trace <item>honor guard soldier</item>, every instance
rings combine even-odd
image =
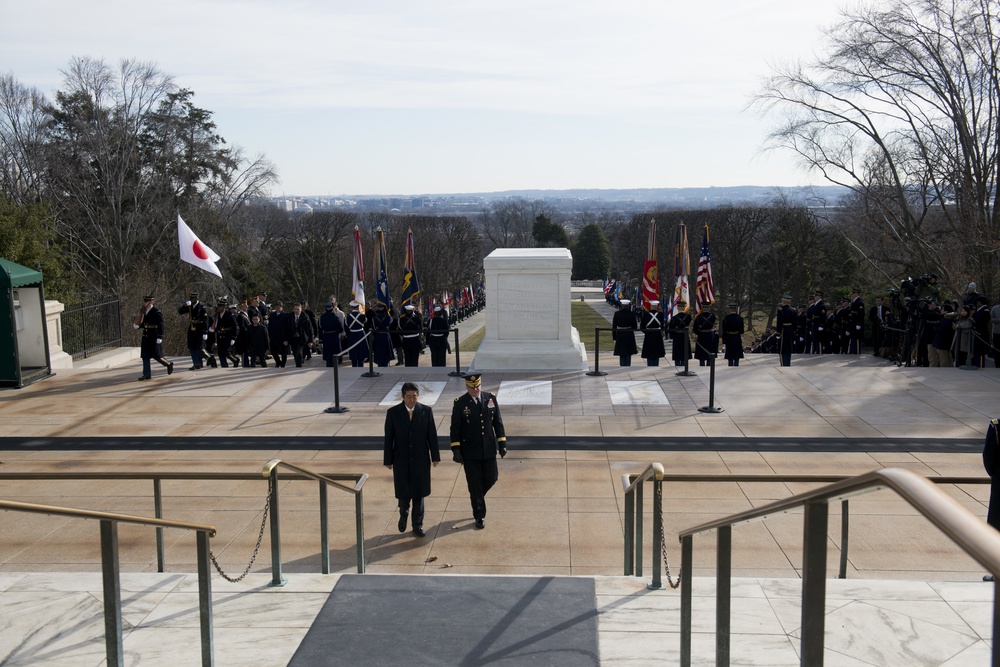
[[[693,330],[696,336],[696,345],[694,355],[699,361],[699,366],[707,366],[711,364],[711,359],[717,355],[718,349],[718,335],[716,331],[717,318],[709,309],[713,303],[704,300],[701,304],[703,310],[693,321]]]
[[[663,314],[658,300],[649,300],[649,309],[643,312],[641,326],[644,334],[641,357],[646,359],[647,366],[658,366],[661,358],[665,357],[665,347],[663,333]]]
[[[855,287],[852,293],[852,299],[849,306],[848,331],[849,337],[848,354],[860,354],[860,350],[861,342],[864,336],[864,325],[866,314],[864,303],[861,297],[860,289]]]
[[[725,350],[724,354],[729,366],[738,367],[740,358],[744,358],[742,337],[745,332],[745,325],[744,320],[738,312],[738,304],[734,302],[728,304],[729,313],[722,319],[722,338]]]
[[[387,311],[385,303],[376,303],[375,310],[371,323],[374,334],[374,363],[381,367],[387,367],[395,357],[394,345],[391,331],[394,327],[395,321],[391,314]]]
[[[327,367],[332,367],[335,363],[339,363],[339,356],[342,352],[341,337],[344,333],[344,327],[339,317],[335,311],[333,302],[329,301],[325,303],[325,311],[318,319],[319,336],[322,347],[323,357]]]
[[[827,308],[823,300],[824,294],[820,291],[814,292],[814,299],[813,303],[807,311],[810,324],[811,346],[810,352],[814,354],[821,354],[827,351],[827,334],[826,330],[827,322]]]
[[[780,366],[791,366],[791,357],[793,349],[795,328],[797,320],[797,316],[795,310],[790,306],[791,296],[784,294],[781,298],[781,303],[777,315],[776,322],[779,350]]]
[[[672,358],[676,367],[683,367],[691,357],[690,348],[689,329],[692,319],[690,314],[684,311],[687,305],[685,300],[677,300],[675,308],[676,312],[670,319],[669,327],[672,344]]]
[[[805,354],[808,350],[808,324],[807,305],[801,302],[796,308],[796,313],[797,317],[795,331],[795,339],[793,348],[794,354]]]
[[[215,331],[217,342],[217,349],[220,363],[223,368],[228,368],[231,360],[234,368],[239,366],[239,358],[232,352],[239,332],[236,317],[234,311],[236,305],[230,306],[226,297],[222,297],[218,301],[215,325]]]
[[[349,304],[351,310],[347,313],[345,323],[347,331],[347,343],[352,364],[352,367],[363,367],[369,356],[368,343],[366,339],[366,331],[367,319],[365,314],[360,312],[360,304],[353,300]]]
[[[204,348],[208,338],[209,320],[207,309],[199,300],[199,293],[191,292],[185,304],[178,309],[179,314],[188,314],[188,326],[186,334],[187,345],[193,364],[189,370],[200,370],[203,366],[203,361],[207,360],[209,366],[215,368],[217,364],[214,355],[209,354]]]
[[[634,331],[637,329],[637,322],[634,314],[631,309],[631,301],[623,298],[619,303],[619,310],[614,314],[612,322],[612,337],[615,344],[613,354],[619,357],[620,366],[631,366],[631,356],[638,353]]]
[[[168,376],[173,373],[173,363],[166,360],[162,354],[162,340],[164,333],[164,319],[161,311],[153,305],[154,296],[148,295],[143,297],[143,304],[139,311],[139,315],[133,324],[133,329],[141,329],[141,336],[140,349],[143,369],[139,381],[151,379],[151,359],[166,367]]]
[[[415,367],[419,365],[419,358],[422,347],[421,337],[422,323],[420,315],[412,304],[407,304],[404,308],[404,312],[399,321],[399,328],[406,367]]]
[[[444,313],[440,305],[436,305],[433,310],[434,316],[429,320],[427,344],[431,352],[431,366],[440,367],[446,366],[447,360],[447,351],[449,346],[448,335],[449,328],[446,313]]]
[[[497,453],[503,458],[507,453],[504,427],[495,395],[489,392],[481,392],[481,374],[465,374],[466,393],[455,399],[450,421],[450,444],[454,462],[463,464],[476,528],[484,529],[487,510],[484,497],[498,480]]]

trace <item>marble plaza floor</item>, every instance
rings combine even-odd
[[[679,378],[672,367],[617,367],[613,356],[601,354],[602,378],[574,373],[494,373],[483,376],[486,388],[499,394],[510,450],[490,499],[486,531],[473,531],[462,469],[447,458],[434,470],[423,539],[397,532],[391,476],[376,448],[347,448],[339,443],[381,436],[384,414],[404,379],[418,382],[445,441],[451,399],[464,391],[461,380],[428,365],[384,368],[378,378],[363,378],[359,369],[339,367],[340,401],[349,413],[324,413],[334,401],[332,372],[315,359],[303,368],[185,370],[183,358],[170,378],[156,368],[152,382],[136,382],[139,365],[63,371],[26,389],[0,391],[0,472],[97,471],[255,471],[275,457],[321,472],[368,472],[364,495],[366,566],[368,573],[596,576],[602,665],[672,664],[676,659],[679,596],[675,590],[647,591],[641,578],[622,578],[623,475],[659,460],[669,473],[704,474],[746,473],[774,477],[774,481],[670,484],[665,491],[666,544],[674,575],[680,563],[676,535],[680,529],[804,491],[816,484],[780,481],[784,474],[855,474],[890,465],[926,474],[985,478],[976,444],[1000,409],[1000,370],[898,368],[870,356],[794,358],[792,368],[779,368],[773,355],[748,358],[739,368],[718,367],[714,398],[720,415],[697,411],[709,403],[709,373]],[[852,499],[847,580],[828,580],[827,665],[988,665],[993,587],[980,581],[982,570],[904,503],[885,491]],[[0,512],[0,664],[99,665],[104,658],[97,525],[45,516]],[[315,484],[286,481],[281,495],[282,552],[288,587],[269,589],[269,536],[247,580],[235,585],[213,577],[217,665],[284,665],[339,575],[320,575]],[[734,528],[733,663],[767,665],[796,664],[802,526],[800,513]],[[151,530],[120,527],[128,664],[189,664],[196,659],[197,627],[192,536],[167,532],[167,573],[157,574]],[[164,482],[164,517],[217,526],[212,546],[224,569],[239,572],[246,566],[260,527],[267,483],[263,481]],[[151,484],[137,481],[0,481],[0,499],[147,515],[153,512]],[[695,538],[695,664],[712,662],[715,538]],[[338,574],[354,570],[353,498],[331,492],[331,559]],[[985,517],[990,486],[972,483],[940,487],[972,512]],[[829,564],[834,569],[840,557],[839,511],[830,520]],[[601,438],[599,448],[562,445],[574,439]],[[720,447],[741,441],[786,446]]]

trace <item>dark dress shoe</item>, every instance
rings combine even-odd
[[[141,381],[151,379],[150,377],[145,376],[141,376],[136,380]]]
[[[476,529],[484,529],[485,527],[485,520],[483,519],[476,519],[475,521],[475,525]]]
[[[407,521],[408,515],[406,514],[401,514],[398,523],[397,527],[399,532],[404,532],[406,528]]]
[[[420,537],[424,537],[426,534],[424,530],[420,527],[415,527],[414,529],[413,527],[413,532],[416,536]]]
[[[174,369],[174,365],[173,362],[169,362],[167,366],[167,372],[168,376],[172,374]]]

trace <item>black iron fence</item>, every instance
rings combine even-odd
[[[64,351],[72,356],[74,360],[86,358],[106,349],[122,346],[122,317],[119,297],[112,295],[84,295],[77,304],[67,305],[62,314],[62,346]]]

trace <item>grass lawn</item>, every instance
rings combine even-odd
[[[587,303],[574,301],[571,304],[571,326],[576,327],[588,352],[593,351],[594,347],[594,327],[610,328],[610,323]],[[479,347],[485,335],[485,327],[461,342],[460,348],[461,352],[475,352]],[[612,348],[610,333],[602,332],[602,346],[606,351]]]

